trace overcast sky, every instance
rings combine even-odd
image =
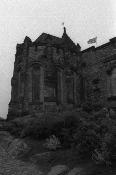
[[[64,22],[67,29],[68,34],[75,43],[80,43],[82,50],[90,46],[86,43],[90,38],[97,37],[98,38],[97,43],[98,46],[104,43],[108,42],[109,39],[116,36],[116,0],[0,0],[0,116],[6,117],[8,110],[8,105],[10,98],[11,92],[10,81],[12,76],[13,70],[14,58],[15,60],[16,44],[18,43],[22,43],[26,35],[30,37],[33,41],[43,32],[49,33],[56,36],[61,37],[63,32],[62,23]]]

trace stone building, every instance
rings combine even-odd
[[[16,51],[13,76],[11,80],[12,91],[11,94],[11,100],[9,104],[8,119],[12,118],[16,116],[22,116],[28,114],[36,114],[49,111],[54,112],[61,111],[67,109],[73,108],[74,106],[78,106],[79,100],[78,86],[79,76],[79,68],[78,68],[80,56],[80,48],[79,44],[75,45],[66,32],[66,28],[64,26],[64,32],[61,38],[56,37],[45,33],[41,34],[33,43],[29,37],[25,37],[23,44],[17,44]]]
[[[89,48],[82,51],[79,44],[75,45],[66,32],[66,28],[64,26],[64,32],[61,38],[44,33],[39,36],[33,43],[29,37],[25,37],[23,44],[17,44],[16,51],[15,59],[13,76],[11,80],[12,91],[11,94],[11,100],[9,104],[8,118],[10,119],[17,116],[21,116],[29,114],[37,114],[45,112],[61,112],[68,109],[68,110],[82,106],[85,104],[91,105],[95,108],[104,107],[108,107],[116,109],[116,38],[112,38],[109,42],[96,48],[93,46]]]
[[[81,66],[84,85],[83,89],[84,95],[84,99],[85,103],[92,103],[95,107],[100,106],[111,108],[116,108],[116,38],[113,38],[109,40],[109,42],[96,48],[93,46],[81,52]]]

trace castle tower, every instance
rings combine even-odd
[[[78,65],[80,49],[79,45],[76,46],[67,34],[66,29],[64,26],[64,32],[62,38],[61,38],[44,33],[42,33],[33,43],[29,37],[25,37],[23,44],[17,44],[15,59],[13,76],[11,80],[12,91],[11,94],[11,99],[9,104],[8,119],[13,119],[11,118],[23,116],[29,114],[29,115],[42,113],[43,112],[55,112],[67,109],[68,107],[72,108],[79,103],[78,92]]]

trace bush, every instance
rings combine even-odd
[[[45,144],[44,143],[45,148],[49,149],[50,150],[55,150],[59,148],[61,148],[61,144],[59,140],[55,135],[51,135],[48,139],[47,137]]]
[[[27,136],[37,139],[45,139],[49,137],[51,135],[55,134],[59,132],[59,127],[60,129],[63,125],[61,124],[63,123],[61,119],[57,120],[58,119],[54,117],[50,117],[46,118],[45,116],[40,117],[42,118],[33,118],[28,122],[26,123],[26,127],[23,128],[21,133],[21,137],[25,137]]]
[[[84,103],[83,102],[82,107],[83,111],[85,111],[89,113],[93,110],[92,105],[91,103],[86,103],[88,102]]]
[[[23,124],[21,122],[17,121],[6,121],[5,125],[4,126],[4,130],[9,132],[10,134],[15,136],[18,137],[19,137],[21,132],[23,128]]]
[[[116,149],[116,121],[111,118],[106,118],[106,117],[103,110],[99,111],[96,116],[88,116],[88,114],[86,113],[81,112],[80,115],[81,116],[71,116],[65,117],[64,121],[64,125],[59,130],[58,136],[60,140],[62,145],[66,148],[68,147],[75,146],[77,151],[80,155],[85,157],[85,155],[89,157],[91,157],[95,150],[96,150],[99,156],[100,154],[104,161],[109,162],[114,160],[115,158],[116,160],[116,154],[114,154]]]
[[[80,126],[78,127],[80,128],[77,128],[73,136],[74,140],[73,140],[78,152],[81,156],[91,156],[92,153],[96,147],[99,147],[100,135],[99,136],[97,125],[96,125],[93,123],[89,124],[85,122],[82,122]]]
[[[53,127],[52,132],[54,134],[59,138],[61,143],[63,147],[67,148],[71,147],[71,146],[73,142],[73,133],[74,133],[76,128],[78,127],[80,122],[79,118],[73,115],[74,116],[70,116],[70,115],[68,116],[64,116],[63,120],[60,120],[62,121],[56,123]]]
[[[74,146],[79,154],[82,156],[86,156],[90,157],[95,153],[95,155],[96,159],[100,155],[102,156],[104,160],[109,161],[111,161],[115,159],[114,153],[116,148],[116,122],[113,118],[107,119],[103,109],[98,112],[95,112],[93,115],[88,113],[84,111],[76,112],[64,115],[59,117],[60,116],[49,116],[47,117],[43,116],[40,118],[31,118],[29,121],[28,118],[24,124],[20,119],[20,123],[19,121],[8,122],[6,126],[7,130],[12,134],[18,136],[24,137],[29,136],[36,139],[44,139],[48,138],[52,135],[55,135],[58,139],[61,144],[62,147],[67,148]]]
[[[43,139],[49,137],[50,133],[50,130],[44,121],[39,121],[39,122],[35,120],[34,120],[30,122],[29,122],[25,128],[23,128],[23,129],[20,136],[23,137],[27,137],[27,136],[37,139]]]
[[[105,124],[107,128],[107,130],[101,140],[101,142],[100,146],[99,151],[102,155],[106,163],[107,162],[112,161],[110,162],[116,161],[116,121],[109,119],[108,118],[106,123],[105,121]]]

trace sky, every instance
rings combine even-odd
[[[45,32],[56,36],[61,37],[63,32],[63,27],[62,25],[63,21],[67,31],[67,33],[75,43],[79,43],[82,50],[92,46],[87,44],[87,41],[92,38],[97,36],[97,46],[101,45],[109,41],[110,38],[116,37],[116,0],[0,0],[0,116],[6,118],[8,111],[8,104],[10,100],[11,96],[11,78],[13,74],[13,69],[15,57],[16,49],[16,43],[22,43],[25,37],[25,36],[29,36],[33,42],[41,33]]]

